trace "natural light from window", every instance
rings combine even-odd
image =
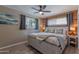
[[[26,28],[29,29],[36,29],[37,27],[37,20],[33,18],[27,17],[26,18]]]
[[[67,25],[67,18],[65,17],[61,18],[57,18],[48,20],[47,24],[48,26],[57,25]]]

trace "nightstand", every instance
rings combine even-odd
[[[69,35],[68,38],[68,45],[71,46],[77,47],[78,43],[78,37],[76,36]]]

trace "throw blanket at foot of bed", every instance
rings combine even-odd
[[[58,54],[62,53],[67,43],[67,41],[64,37],[56,36],[44,36],[43,38],[38,36],[32,36],[34,35],[30,36],[29,37],[28,41],[29,45],[30,45],[42,53],[47,54]]]

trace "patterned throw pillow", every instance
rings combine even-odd
[[[63,34],[63,29],[56,29],[56,34]]]
[[[55,33],[55,29],[47,28],[46,28],[45,32],[54,33]]]
[[[51,29],[51,33],[55,33],[55,29]]]

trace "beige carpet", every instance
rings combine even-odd
[[[2,52],[0,52],[0,53],[10,53],[10,54],[34,54],[34,53],[31,48],[30,48],[27,46],[25,44],[17,45],[18,46],[10,47],[10,48],[2,49],[2,50],[0,50],[0,51],[2,51]],[[3,52],[3,51],[5,51]]]
[[[23,44],[19,45],[12,47],[0,50],[0,54],[39,54],[39,52],[38,52],[34,49],[33,48],[28,46],[28,44]],[[64,52],[64,54],[75,54],[79,53],[78,50],[79,52],[79,50],[73,47],[67,47]]]
[[[78,51],[77,48],[70,46],[71,47],[67,47],[64,52],[64,54],[77,54]]]

